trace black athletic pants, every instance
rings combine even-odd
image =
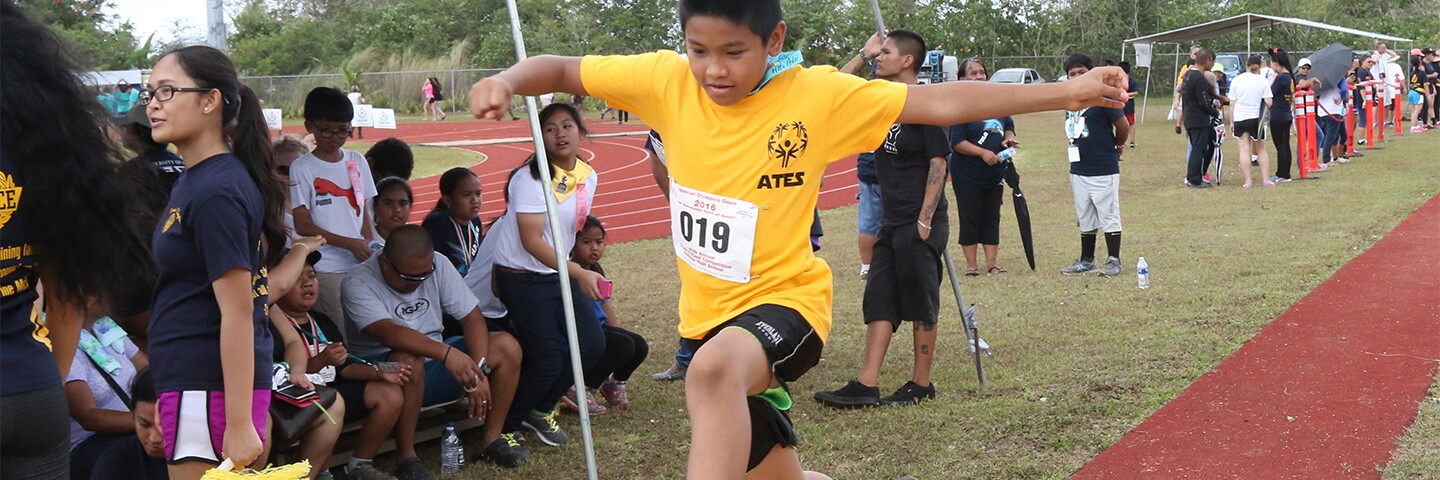
[[[1275,146],[1276,154],[1276,177],[1287,179],[1291,178],[1292,152],[1290,136],[1293,120],[1270,120],[1270,132]]]

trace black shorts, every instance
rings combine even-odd
[[[928,241],[922,241],[914,224],[882,228],[872,251],[872,262],[863,298],[863,313],[866,324],[875,321],[888,321],[892,323],[892,332],[898,330],[901,321],[913,321],[933,324],[937,322],[939,309],[939,288],[943,268],[942,251],[948,226],[938,222]]]
[[[345,403],[345,413],[343,422],[348,423],[365,419],[371,411],[366,404],[364,393],[370,382],[361,380],[345,379],[338,379],[326,385],[334,388]]]
[[[1234,130],[1233,134],[1237,139],[1242,138],[1245,134],[1249,134],[1253,140],[1265,140],[1260,124],[1259,118],[1244,120],[1234,122]]]
[[[792,403],[787,384],[797,379],[818,363],[823,345],[819,336],[800,313],[788,307],[768,304],[755,307],[713,329],[702,340],[682,339],[686,347],[696,352],[710,339],[726,328],[740,328],[752,334],[760,343],[780,387],[746,398],[750,413],[751,441],[747,472],[758,466],[775,446],[792,447],[799,443],[787,411]]]
[[[960,225],[959,244],[965,246],[980,244],[997,246],[1000,242],[1000,208],[1003,203],[1004,186],[998,184],[984,189],[961,188],[957,187],[955,191],[958,219]]]

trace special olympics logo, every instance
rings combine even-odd
[[[781,161],[782,168],[788,168],[789,162],[803,156],[808,146],[808,132],[802,122],[797,121],[779,124],[772,133],[767,144],[767,149],[771,157]]]

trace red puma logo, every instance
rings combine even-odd
[[[356,215],[360,216],[360,208],[353,194],[353,189],[342,189],[334,183],[326,179],[320,178],[314,179],[314,188],[317,195],[322,194],[327,194],[333,196],[346,198],[354,210]]]

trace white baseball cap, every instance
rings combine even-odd
[[[1307,57],[1301,59],[1297,65],[1297,68],[1310,67],[1312,64],[1310,59]]]

